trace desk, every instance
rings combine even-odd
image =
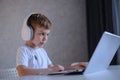
[[[19,78],[19,80],[119,80],[120,78],[120,65],[118,66],[111,66],[107,69],[109,70],[104,71],[91,74],[85,75],[45,75],[31,76],[27,76]]]

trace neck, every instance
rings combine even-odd
[[[36,48],[35,44],[30,41],[28,41],[27,40],[26,45],[33,48]]]

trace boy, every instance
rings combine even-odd
[[[50,20],[45,16],[39,13],[35,13],[37,14],[32,14],[28,19],[26,23],[27,25],[26,27],[30,28],[32,31],[30,32],[33,32],[33,36],[31,33],[30,37],[32,35],[31,39],[26,41],[26,44],[18,49],[17,52],[17,68],[19,76],[32,75],[45,74],[53,72],[55,72],[59,71],[64,70],[64,67],[63,67],[59,65],[53,65],[46,52],[43,48],[42,48],[47,41],[48,40],[48,36],[50,32],[51,24]]]
[[[50,73],[55,72],[66,70],[77,69],[83,67],[84,64],[81,65],[81,62],[80,64],[78,63],[79,64],[74,64],[71,66],[66,67],[64,68],[63,66],[59,65],[53,65],[46,52],[43,48],[42,48],[47,41],[48,40],[48,36],[50,32],[51,24],[50,20],[45,16],[43,14],[37,13],[36,14],[32,14],[27,20],[24,25],[25,25],[27,26],[23,26],[24,30],[23,32],[24,32],[23,36],[26,36],[22,38],[24,39],[22,40],[26,40],[26,44],[23,46],[19,48],[18,47],[16,60],[17,64],[17,68],[19,76],[32,75],[46,74]]]

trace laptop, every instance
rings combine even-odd
[[[116,52],[120,46],[120,36],[110,33],[105,31],[102,36],[92,56],[87,67],[86,68],[86,69],[71,70],[58,72],[54,72],[49,74],[50,75],[65,74],[84,74],[84,75],[97,72],[103,71],[107,69],[111,62]]]

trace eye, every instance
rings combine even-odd
[[[47,35],[45,36],[49,36],[49,33],[46,33],[42,32],[44,33],[39,33],[39,35],[43,36]]]
[[[44,36],[45,34],[46,33],[42,33],[40,34]]]
[[[38,34],[44,36],[46,34],[44,33],[40,33]]]
[[[49,36],[49,33],[46,35]]]

